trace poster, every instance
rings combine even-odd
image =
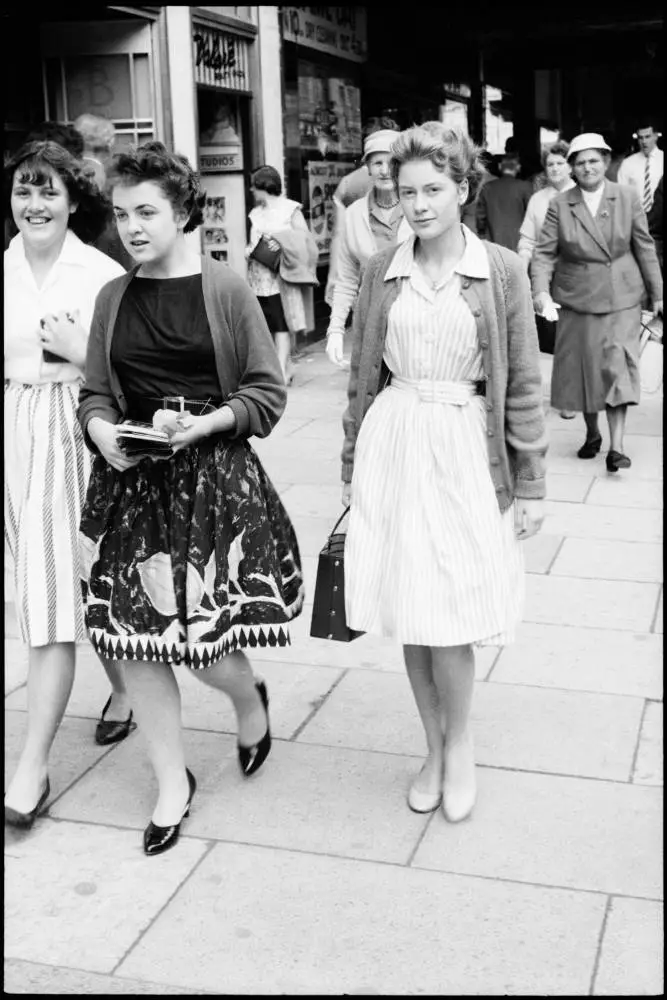
[[[355,167],[354,163],[310,161],[306,164],[308,176],[309,212],[309,228],[318,245],[321,260],[329,254],[334,218],[333,195],[341,179],[352,171]]]
[[[298,107],[300,146],[305,149],[317,149],[321,156],[350,154],[356,156],[361,153],[362,140],[360,89],[349,77],[331,77],[320,67],[300,59],[298,70]]]
[[[237,172],[243,170],[243,152],[237,103],[234,99],[222,96],[218,93],[201,90],[198,93],[198,102],[200,129],[199,139],[200,153],[200,173]]]
[[[203,253],[226,263],[245,279],[247,272],[247,264],[245,256],[246,232],[244,181],[243,174],[222,173],[218,175],[208,174],[202,178],[204,188],[206,192],[206,201],[203,211],[204,218],[200,230]]]

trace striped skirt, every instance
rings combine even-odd
[[[85,640],[78,554],[78,528],[90,470],[89,457],[76,416],[80,382],[31,385],[5,381],[4,444],[5,476],[4,505],[6,543],[12,558],[17,619],[23,640],[31,646],[41,646],[57,642],[76,642]]]
[[[489,470],[484,406],[481,397],[451,392],[456,383],[429,383],[429,398],[423,398],[409,379],[396,379],[377,398],[364,419],[356,444],[350,520],[345,550],[345,590],[347,623],[351,628],[392,638],[403,644],[432,646],[477,645],[504,645],[512,641],[522,613],[524,588],[522,551],[514,533],[514,507],[501,514]]]

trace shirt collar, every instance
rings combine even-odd
[[[68,228],[62,248],[56,264],[68,264],[78,266],[84,266],[90,262],[86,252],[86,245]],[[5,254],[5,266],[16,268],[26,263],[24,243],[22,234],[18,233],[10,242]]]
[[[488,257],[482,240],[466,226],[461,223],[461,227],[465,241],[465,249],[461,259],[454,270],[458,273],[473,278],[489,278],[490,272]],[[384,280],[386,281],[401,277],[410,277],[414,263],[414,252],[416,235],[412,234],[409,238],[400,244],[387,270]]]

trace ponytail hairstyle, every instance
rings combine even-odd
[[[481,156],[482,151],[464,131],[451,128],[438,121],[429,121],[418,126],[414,126],[400,133],[392,145],[390,167],[395,184],[398,184],[398,175],[401,166],[408,162],[416,160],[430,160],[436,169],[447,174],[458,185],[468,181],[468,194],[464,205],[474,200],[484,179],[485,173]]]
[[[198,173],[192,168],[187,158],[181,154],[169,152],[165,145],[158,141],[150,141],[132,150],[114,155],[108,171],[108,184],[110,189],[116,186],[135,186],[148,181],[155,183],[170,202],[175,213],[182,213],[188,218],[183,233],[189,233],[202,223],[206,194],[202,189]]]

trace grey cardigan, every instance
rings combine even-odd
[[[259,303],[244,281],[225,265],[205,255],[202,260],[202,283],[205,306],[213,341],[217,373],[223,399],[235,414],[236,426],[229,436],[267,436],[282,414],[286,404],[286,391],[277,354]],[[88,343],[84,383],[79,394],[78,417],[89,449],[97,451],[86,431],[91,417],[97,416],[115,424],[126,416],[127,406],[117,374],[111,365],[111,345],[119,307],[124,293],[137,269],[107,283],[97,296]]]
[[[501,512],[507,510],[515,498],[538,499],[545,497],[544,458],[547,448],[538,342],[529,283],[524,265],[516,253],[491,243],[485,243],[490,263],[490,279],[465,277],[462,283],[462,293],[476,321],[486,381],[487,439],[490,472]],[[348,406],[343,418],[345,437],[342,456],[342,482],[351,483],[356,440],[363,419],[378,393],[390,380],[390,373],[383,360],[389,310],[399,294],[400,282],[397,278],[385,281],[385,275],[397,248],[392,247],[370,258],[354,313],[352,358],[348,390]]]

